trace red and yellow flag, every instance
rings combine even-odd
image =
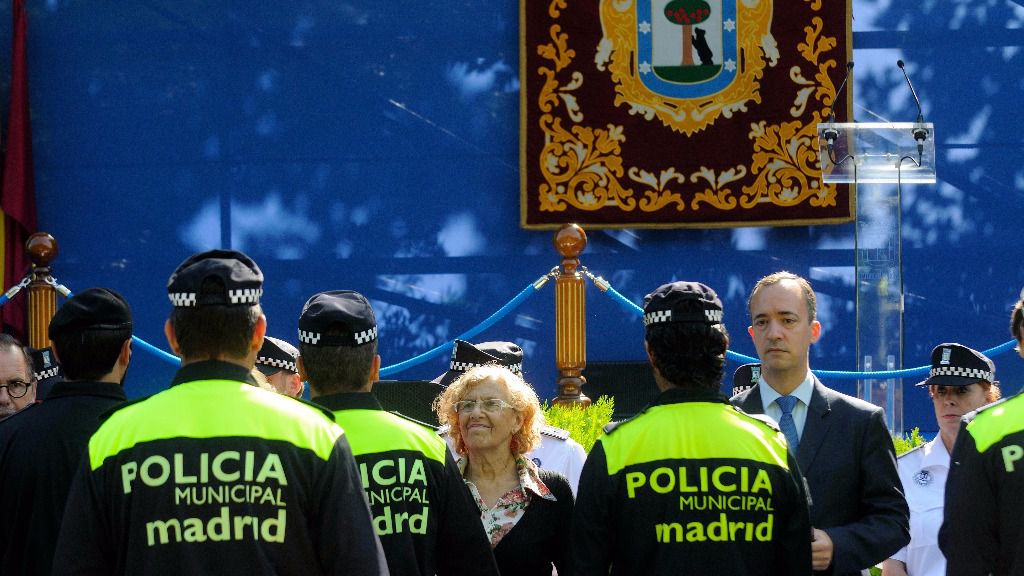
[[[29,104],[27,51],[27,16],[24,0],[13,0],[13,17],[11,87],[5,149],[2,188],[0,195],[0,208],[3,212],[1,237],[3,254],[2,285],[5,291],[21,280],[29,269],[30,263],[24,249],[26,239],[37,227]],[[27,343],[27,293],[0,308],[3,330]]]

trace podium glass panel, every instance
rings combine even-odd
[[[896,123],[874,122],[854,122],[850,123],[820,123],[817,127],[823,182],[868,184],[879,183],[936,183],[934,124],[907,122]],[[925,136],[920,154],[915,134],[918,130]],[[831,152],[828,147],[828,133],[833,130],[834,141]]]
[[[859,370],[867,372],[902,369],[903,333],[903,303],[901,227],[901,184],[932,184],[936,182],[934,129],[931,123],[855,123],[821,123],[817,128],[823,183],[853,184],[857,187],[856,216],[857,353]],[[858,397],[884,408],[887,425],[891,433],[903,433],[903,393],[901,379],[859,380]]]

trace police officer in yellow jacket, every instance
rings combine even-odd
[[[90,438],[87,455],[72,487],[58,540],[53,574],[302,574],[388,574],[359,481],[358,472],[343,430],[320,408],[258,388],[250,374],[267,325],[259,305],[263,277],[256,263],[240,252],[216,250],[194,255],[183,262],[169,279],[168,290],[174,309],[164,328],[171,348],[182,357],[182,365],[168,390],[116,410]]]
[[[699,283],[675,282],[661,286],[644,299],[645,346],[661,395],[635,418],[611,426],[590,452],[581,477],[572,530],[572,560],[577,575],[639,574],[743,575],[811,575],[811,530],[802,480],[782,434],[771,421],[747,415],[731,405],[720,390],[728,339],[723,323],[721,303],[714,291]]]
[[[372,308],[365,296],[353,291],[333,291],[316,294],[306,302],[299,320],[299,369],[301,377],[309,382],[313,401],[333,411],[337,421],[345,430],[359,468],[363,488],[370,503],[375,531],[379,534],[391,575],[498,575],[490,544],[479,522],[479,513],[443,440],[427,425],[384,411],[370,391],[378,376],[381,358],[377,353],[377,326]]]
[[[939,532],[939,546],[947,561],[947,575],[1024,575],[1024,440],[1024,393],[1019,393],[965,416],[950,457],[950,467],[945,488],[944,520]],[[1010,332],[1017,341],[1017,352],[1024,358],[1024,298],[1015,305],[1011,317]]]

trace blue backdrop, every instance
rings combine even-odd
[[[220,246],[245,250],[259,262],[267,277],[264,303],[272,334],[295,340],[297,316],[307,296],[326,289],[356,289],[370,296],[378,311],[384,365],[408,359],[474,326],[559,262],[549,233],[519,229],[518,118],[518,5],[510,1],[283,2],[279,3],[170,1],[86,2],[29,0],[29,45],[31,102],[40,226],[61,242],[54,275],[74,291],[100,285],[118,289],[133,303],[138,336],[165,348],[161,327],[170,307],[165,295],[166,278],[179,262],[196,250]],[[903,188],[906,367],[927,364],[932,346],[949,340],[984,349],[1008,340],[1008,314],[1024,281],[1018,247],[1024,178],[1021,114],[1024,8],[1017,2],[853,1],[855,119],[913,120],[917,112],[895,60],[902,57],[936,129],[939,184]],[[824,337],[812,350],[812,368],[855,371],[854,226],[821,227],[591,231],[583,263],[635,302],[665,280],[690,279],[708,283],[722,295],[735,350],[752,355],[745,311],[746,294],[759,276],[784,268],[810,277],[819,293]],[[554,394],[553,293],[550,285],[477,339],[513,339],[527,350],[526,373],[545,397]],[[588,350],[591,360],[641,360],[642,325],[637,318],[591,287],[587,304]],[[136,396],[164,388],[174,367],[152,356],[137,352],[129,377],[128,394]],[[924,391],[907,389],[906,423],[934,431],[934,416]],[[1024,364],[1011,353],[994,358],[1006,393],[1020,389]],[[431,378],[445,369],[445,355],[396,376],[404,379]],[[4,57],[0,69],[6,99],[10,59]],[[841,391],[856,391],[853,381],[833,381]],[[10,29],[3,25],[0,46],[10,46]],[[10,22],[10,5],[3,5],[0,20]]]

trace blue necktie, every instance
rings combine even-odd
[[[795,455],[799,444],[799,437],[793,417],[792,412],[798,400],[795,396],[786,395],[775,399],[782,412],[782,416],[779,423],[780,427],[786,438],[792,453]]]

